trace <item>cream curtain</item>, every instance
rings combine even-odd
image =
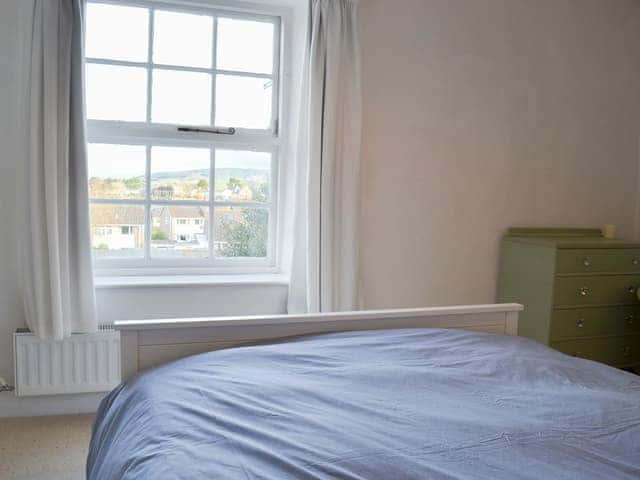
[[[61,339],[75,332],[89,332],[97,329],[90,251],[87,172],[83,83],[83,16],[84,6],[82,0],[35,0],[31,49],[31,63],[27,95],[29,108],[28,127],[29,146],[28,169],[28,184],[24,186],[26,209],[26,229],[22,245],[26,319],[30,329],[42,338]]]
[[[296,163],[297,186],[295,195],[294,238],[288,308],[289,313],[355,310],[358,306],[358,232],[361,108],[360,64],[357,29],[357,2],[353,0],[312,0],[310,4],[309,35],[304,67],[298,152]]]

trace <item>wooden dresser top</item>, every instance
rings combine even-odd
[[[616,239],[605,239],[600,229],[572,228],[523,228],[509,228],[504,239],[510,241],[522,243],[527,243],[561,249],[586,249],[590,248],[605,249],[613,249],[640,248],[640,242],[636,242]]]

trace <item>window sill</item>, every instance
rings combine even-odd
[[[138,276],[103,276],[94,278],[94,285],[96,289],[114,289],[123,288],[176,287],[201,286],[214,286],[218,287],[227,286],[288,286],[288,279],[285,275],[279,274],[237,274],[235,275],[160,275]]]

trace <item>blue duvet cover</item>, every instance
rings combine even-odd
[[[640,377],[593,362],[570,357],[523,338],[441,329],[413,329],[352,332],[313,336],[275,344],[241,347],[193,356],[149,371],[117,387],[100,405],[86,466],[89,480],[135,479],[274,479],[536,479],[640,479]]]

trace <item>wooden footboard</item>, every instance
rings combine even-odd
[[[343,312],[314,314],[175,319],[128,321],[116,321],[115,328],[121,332],[121,367],[123,380],[138,372],[165,362],[194,354],[243,344],[315,333],[362,330],[402,328],[459,328],[483,332],[516,335],[518,314],[524,307],[519,304],[483,305]]]

